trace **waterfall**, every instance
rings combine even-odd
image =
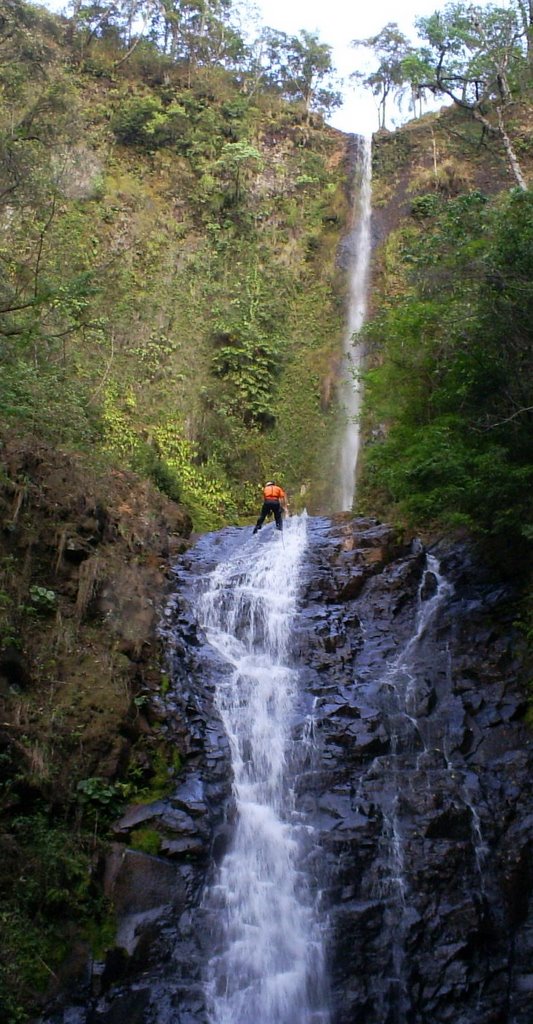
[[[340,481],[340,509],[350,510],[354,501],[356,470],[359,447],[359,415],[361,399],[361,387],[359,377],[363,355],[361,342],[354,341],[354,336],[362,327],[366,312],[368,278],[371,246],[371,137],[360,137],[356,170],[358,187],[353,215],[354,225],[346,243],[350,261],[349,276],[349,293],[347,323],[343,347],[344,351],[340,398],[346,419],[341,444],[339,465]]]
[[[397,531],[374,519],[292,517],[281,535],[269,524],[254,538],[249,527],[233,527],[201,537],[176,563],[176,588],[165,610],[160,634],[169,644],[168,687],[153,696],[154,736],[184,752],[182,765],[166,795],[128,806],[113,827],[114,840],[105,867],[106,893],[117,915],[117,937],[104,962],[80,957],[75,975],[70,959],[39,1019],[40,1024],[420,1024],[530,1023],[532,982],[531,849],[533,834],[533,750],[526,716],[527,696],[518,667],[514,584],[493,583],[468,544],[442,545],[429,554],[419,542],[400,544]],[[157,854],[139,849],[142,832],[159,843]]]
[[[218,933],[208,969],[207,1002],[210,1024],[327,1024],[321,928],[310,883],[302,864],[310,829],[295,813],[293,798],[295,744],[291,738],[298,697],[298,671],[289,664],[290,629],[296,610],[299,570],[306,544],[306,516],[290,518],[281,536],[267,528],[262,536],[225,562],[219,564],[204,583],[198,613],[209,643],[220,654],[224,668],[216,684],[216,702],[231,745],[236,815],[233,841],[204,900]]]

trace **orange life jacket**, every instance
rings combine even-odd
[[[286,498],[285,492],[278,485],[270,484],[265,486],[263,490],[263,496],[265,501],[280,501]]]

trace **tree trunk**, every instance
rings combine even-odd
[[[485,116],[477,109],[473,109],[474,117],[483,124],[486,129],[492,134],[496,133],[500,135],[505,149],[508,162],[514,178],[518,186],[524,191],[528,191],[528,186],[525,179],[517,156],[514,150],[510,139],[504,125],[502,110],[500,106],[496,107],[498,119],[498,126],[496,129]]]
[[[526,42],[528,62],[531,68],[533,64],[533,0],[518,0],[518,6],[520,13]]]
[[[507,155],[508,161],[516,181],[518,185],[522,190],[527,191],[528,187],[526,182],[519,162],[509,137],[505,129],[501,107],[497,108],[499,130]]]

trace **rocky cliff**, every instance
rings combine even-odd
[[[514,625],[516,595],[512,581],[496,580],[467,542],[425,548],[418,539],[406,541],[379,521],[345,517],[309,519],[307,556],[302,574],[290,659],[299,672],[302,708],[312,708],[314,746],[312,758],[295,770],[296,813],[304,817],[314,837],[313,876],[326,912],[332,1022],[497,1024],[529,1023],[532,984],[531,849],[533,806],[531,734],[525,722],[522,646]],[[178,741],[186,757],[177,787],[167,799],[131,807],[115,826],[116,843],[107,864],[106,884],[119,916],[116,946],[104,963],[95,963],[44,1019],[55,1024],[198,1023],[206,1020],[202,978],[214,924],[202,902],[203,889],[231,839],[234,813],[229,748],[214,702],[214,688],[223,667],[196,624],[193,595],[206,574],[243,544],[243,530],[230,529],[203,538],[176,565],[176,595],[166,608],[164,632],[172,665],[172,687],[158,707],[164,733]],[[160,837],[156,856],[131,851],[128,839],[141,823]],[[297,713],[292,725],[296,751],[310,717]]]
[[[169,584],[168,559],[187,546],[191,525],[187,513],[133,473],[98,468],[95,462],[37,441],[10,437],[0,450],[0,844],[2,859],[0,942],[0,1017],[7,1022],[25,1019],[21,1005],[38,1006],[51,980],[57,986],[56,968],[62,962],[67,976],[102,938],[108,911],[101,898],[100,863],[108,826],[128,797],[164,790],[180,756],[175,744],[168,749],[155,719],[147,720],[149,694],[163,686],[157,626]]]

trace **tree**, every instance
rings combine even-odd
[[[523,30],[523,34],[526,41],[526,47],[529,66],[533,65],[533,0],[514,0],[519,18],[520,18]]]
[[[260,152],[253,146],[245,141],[224,144],[217,166],[223,177],[232,182],[233,190],[233,197],[235,202],[239,202],[242,196],[243,183],[247,177],[260,169],[263,164]]]
[[[149,34],[157,45],[174,60],[187,62],[190,72],[199,64],[234,62],[244,51],[244,43],[240,35],[230,22],[232,11],[232,0],[89,0],[72,0],[73,21],[79,30],[86,29],[80,36],[83,51],[97,38],[114,30],[127,49],[118,64],[123,63],[135,49],[142,38]]]
[[[380,129],[385,128],[387,103],[390,96],[402,94],[409,79],[406,75],[404,68],[404,62],[408,55],[412,52],[412,48],[408,40],[399,29],[397,23],[388,23],[377,35],[361,40],[354,40],[350,43],[354,48],[363,47],[371,49],[379,62],[376,69],[367,74],[360,71],[353,72],[350,78],[361,83],[372,90],[373,95],[378,98],[378,121]]]
[[[297,37],[292,37],[290,49],[288,53],[288,66],[295,94],[302,96],[308,115],[312,108],[323,112],[330,112],[341,104],[340,96],[330,85],[333,70],[331,49],[328,45],[320,43],[316,34],[302,30]]]
[[[499,136],[503,143],[510,168],[518,186],[525,191],[527,186],[518,158],[505,125],[505,114],[513,100],[513,86],[526,61],[524,31],[524,24],[517,8],[502,8],[490,6],[482,9],[463,4],[453,4],[427,18],[418,19],[416,25],[423,42],[421,47],[407,55],[402,62],[403,74],[418,88],[428,89],[435,95],[446,95],[460,108],[470,112],[490,134]]]
[[[150,4],[162,17],[165,27],[165,40],[170,39],[170,51],[173,58],[186,61],[189,67],[189,73],[198,65],[233,63],[241,54],[244,48],[244,43],[239,33],[231,24],[232,7],[231,0],[150,0]]]
[[[303,30],[296,36],[290,36],[285,33],[266,28],[263,34],[263,51],[261,57],[262,62],[265,67],[264,80],[270,86],[277,86],[283,95],[290,99],[303,101],[308,117],[312,110],[327,114],[338,108],[342,102],[340,94],[335,88],[334,69],[332,62],[331,47],[320,42],[317,35]]]

